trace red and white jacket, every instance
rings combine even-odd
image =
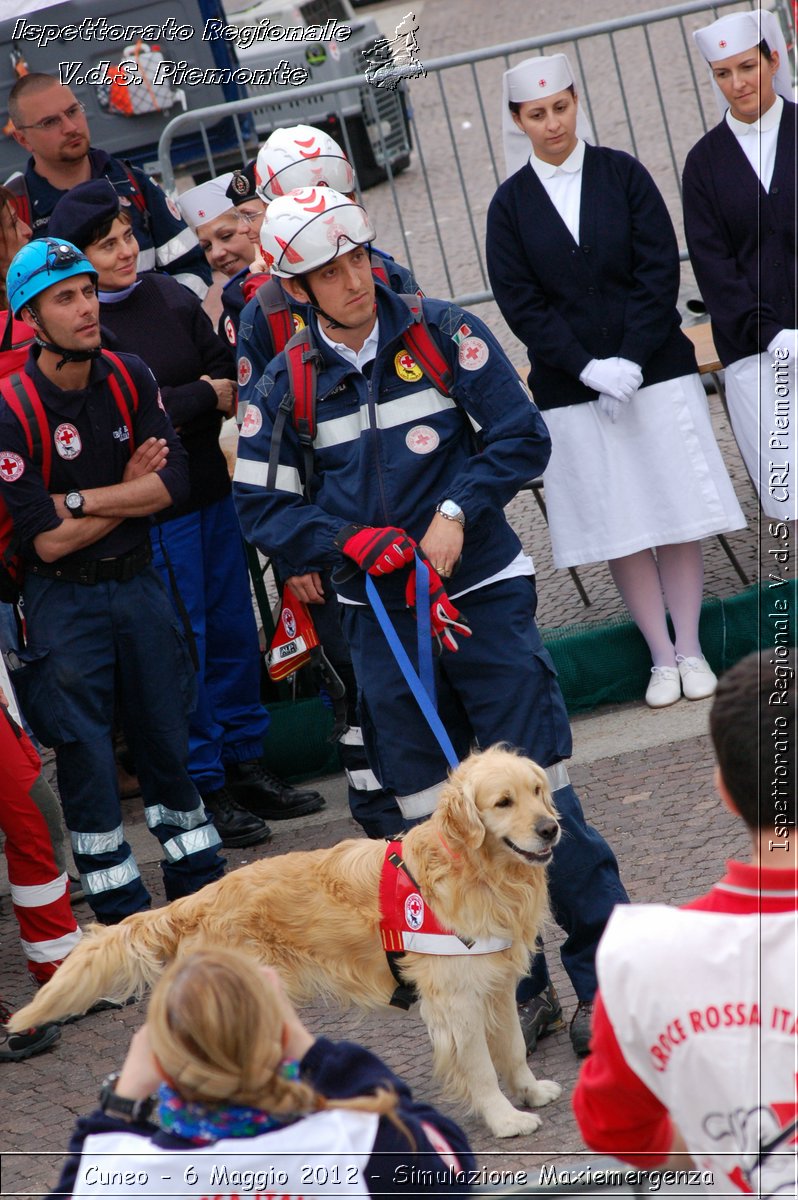
[[[574,1111],[584,1139],[591,1148],[649,1168],[665,1162],[673,1140],[673,1125],[677,1125],[697,1166],[713,1178],[706,1190],[720,1194],[749,1194],[763,1197],[796,1195],[798,981],[796,977],[798,881],[794,872],[729,862],[726,878],[684,910],[645,904],[616,908],[598,948],[597,967],[600,988],[594,1012],[591,1052],[582,1069],[573,1098]]]

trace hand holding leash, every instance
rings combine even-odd
[[[455,632],[462,637],[470,637],[472,632],[466,619],[453,604],[446,593],[439,574],[432,565],[426,562],[429,573],[429,592],[431,632],[441,648],[454,652],[458,651],[458,643],[454,636]],[[412,567],[406,586],[406,604],[413,609],[416,605],[416,568]]]
[[[362,570],[371,575],[384,575],[405,567],[412,561],[416,545],[415,541],[407,535],[405,531],[396,527],[366,527],[351,525],[340,531],[335,542],[345,555],[353,560]]]

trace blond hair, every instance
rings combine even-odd
[[[165,971],[154,988],[149,1005],[147,1021],[152,1050],[168,1082],[186,1100],[211,1106],[240,1105],[258,1108],[280,1116],[303,1115],[327,1108],[353,1109],[389,1116],[410,1137],[409,1133],[395,1115],[398,1099],[393,1089],[381,1088],[374,1095],[329,1100],[301,1080],[285,1078],[279,1069],[283,1056],[281,1038],[284,1020],[280,997],[256,960],[238,949],[215,948],[198,951],[177,959]]]

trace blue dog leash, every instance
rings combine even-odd
[[[453,769],[459,765],[459,759],[437,711],[432,650],[431,620],[429,594],[429,570],[423,559],[416,552],[415,559],[416,570],[415,591],[419,670],[416,671],[398,637],[371,576],[366,575],[366,593],[387,642],[402,673],[449,765]]]

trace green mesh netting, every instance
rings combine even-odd
[[[268,768],[282,778],[294,782],[337,772],[341,769],[337,744],[330,743],[327,739],[333,727],[333,713],[317,696],[293,701],[269,702],[270,726],[264,739],[264,761]]]
[[[644,697],[650,674],[650,658],[644,640],[631,620],[618,617],[600,623],[578,624],[541,630],[542,637],[556,664],[560,683],[569,712],[583,712],[602,704],[632,701]],[[796,645],[796,579],[779,586],[754,585],[740,594],[726,598],[709,597],[702,606],[700,636],[705,655],[716,673],[724,671],[749,652],[770,646]]]

